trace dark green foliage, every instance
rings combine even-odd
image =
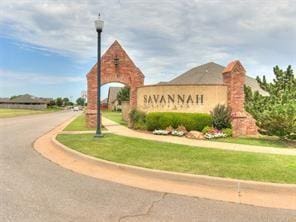
[[[57,106],[61,107],[63,105],[63,101],[61,97],[56,98],[56,101],[55,102]]]
[[[142,129],[142,130],[146,129],[146,114],[143,112],[138,111],[135,109],[134,109],[130,111],[129,116],[130,123],[130,127],[134,129]]]
[[[71,102],[70,102],[69,98],[65,97],[64,99],[63,97],[63,106],[69,106],[74,104]]]
[[[170,126],[174,127],[172,128],[177,128],[178,126],[183,125],[187,130],[188,131],[195,130],[202,131],[202,129],[206,126],[211,126],[212,124],[212,119],[210,115],[209,114],[191,113],[183,113],[161,112],[153,112],[155,113],[151,113],[147,114],[146,119],[146,123],[148,131],[149,130],[161,129],[165,129]]]
[[[117,99],[119,103],[120,105],[122,101],[129,101],[130,99],[130,89],[126,87],[123,88],[119,91],[117,95]]]
[[[257,76],[257,80],[259,84],[262,89],[269,93],[269,96],[263,96],[256,92],[253,93],[249,87],[245,87],[245,107],[248,112],[251,113],[256,120],[259,127],[269,135],[274,135],[278,136],[282,138],[288,138],[292,139],[295,137],[296,129],[296,80],[292,69],[289,65],[286,71],[281,70],[277,65],[274,69],[275,79],[270,83],[267,82],[265,76],[263,76],[262,80]]]
[[[86,105],[85,104],[85,99],[81,97],[80,97],[76,100],[76,104],[82,106]]]
[[[224,128],[231,128],[231,110],[227,107],[224,105],[222,105],[218,104],[213,110],[211,113],[211,114],[213,121],[213,125],[215,128],[220,130]]]

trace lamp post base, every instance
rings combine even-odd
[[[105,136],[101,133],[97,133],[93,136],[96,138],[100,138]]]

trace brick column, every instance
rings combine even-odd
[[[257,135],[257,127],[254,120],[250,114],[245,111],[244,106],[245,97],[244,92],[245,77],[246,72],[240,61],[236,60],[229,63],[223,72],[223,80],[224,84],[228,86],[228,99],[227,103],[231,110],[232,122],[233,136]]]

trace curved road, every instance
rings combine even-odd
[[[39,222],[80,221],[84,222],[101,221],[183,221],[235,222],[254,222],[259,221],[296,222],[296,211],[264,208],[223,202],[156,192],[146,191],[92,178],[74,173],[58,166],[39,155],[32,147],[33,141],[38,137],[74,115],[71,111],[55,113],[3,119],[0,120],[0,221],[27,222]]]

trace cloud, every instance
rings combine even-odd
[[[22,86],[25,82],[27,86],[28,85],[32,84],[45,85],[55,85],[69,83],[83,82],[85,81],[85,77],[76,76],[70,75],[47,75],[35,73],[34,73],[12,72],[7,70],[1,70],[0,68],[0,82],[5,83],[21,84]]]
[[[94,1],[90,0],[80,1],[34,1],[2,0],[0,4],[0,28],[6,32],[0,34],[19,39],[42,49],[56,52],[73,57],[78,61],[92,59],[96,56],[96,33],[94,27],[94,20],[100,11],[105,22],[103,34],[103,49],[107,48],[113,40],[118,39],[145,74],[147,82],[156,82],[162,80],[167,80],[197,65],[210,61],[215,61],[225,66],[232,59],[240,59],[251,75],[257,75],[259,71],[268,72],[272,71],[272,67],[277,64],[284,66],[291,64],[296,66],[296,2],[292,0],[264,0],[260,1],[252,0],[247,1],[221,0],[202,1],[198,0],[148,0],[122,0]]]

